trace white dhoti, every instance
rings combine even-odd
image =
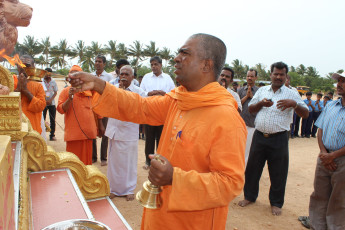
[[[46,141],[47,141],[46,134],[46,129],[44,120],[43,116],[43,112],[41,118],[41,126],[42,130],[41,135],[45,140]]]
[[[247,163],[250,151],[252,140],[255,129],[255,128],[250,127],[246,126],[248,134],[247,135],[246,145],[245,154],[245,165],[247,165]]]
[[[136,188],[137,180],[137,172],[138,150],[138,140],[134,141],[122,141],[114,140],[109,138],[108,153],[108,164],[107,175],[109,182],[110,188],[110,192],[118,196],[122,196],[132,194],[134,194],[134,189]]]

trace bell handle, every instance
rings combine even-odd
[[[166,161],[163,161],[160,157],[161,155],[160,154],[156,154],[154,157],[154,159],[158,161],[163,165],[167,164],[166,163]]]

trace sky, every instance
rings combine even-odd
[[[117,1],[109,0],[90,1],[80,0],[58,0],[54,1],[40,0],[21,0],[20,2],[30,5],[33,9],[33,16],[29,27],[18,27],[18,41],[22,43],[27,35],[33,36],[39,40],[49,36],[53,46],[62,39],[66,39],[72,47],[79,39],[85,41],[86,45],[90,45],[92,41],[97,41],[101,44],[107,44],[109,40],[115,40],[119,43],[124,43],[128,46],[137,40],[144,44],[155,41],[158,48],[169,47],[173,52],[183,45],[190,35],[197,33],[207,33],[218,37],[224,41],[227,47],[227,57],[226,62],[230,64],[235,58],[252,67],[259,62],[268,68],[273,62],[282,61],[289,65],[297,66],[301,64],[315,67],[322,76],[345,68],[345,0],[292,0],[288,1],[276,0],[229,0],[225,1],[215,0],[176,0],[172,1],[144,0]]]

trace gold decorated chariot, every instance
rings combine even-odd
[[[77,156],[69,152],[57,152],[50,146],[46,142],[40,134],[32,129],[30,122],[21,109],[21,102],[20,93],[14,91],[13,77],[7,69],[0,65],[0,84],[8,86],[11,91],[9,95],[0,95],[0,215],[0,229],[55,229],[54,227],[48,228],[59,222],[77,223],[75,220],[89,221],[104,224],[105,228],[97,227],[89,229],[131,229],[120,213],[108,197],[110,190],[107,178],[97,167],[90,165],[84,165]]]

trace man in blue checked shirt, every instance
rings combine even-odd
[[[302,128],[301,135],[303,139],[303,137],[310,138],[312,125],[313,121],[313,114],[315,107],[315,101],[311,99],[312,93],[313,92],[307,92],[306,95],[307,98],[304,101],[305,103],[308,107],[309,112],[309,116],[306,118],[302,119]]]
[[[345,229],[345,143],[345,71],[341,74],[333,73],[332,78],[338,81],[337,86],[337,91],[341,98],[328,102],[316,123],[318,127],[318,141],[320,152],[317,162],[314,181],[314,191],[310,197],[309,211],[311,228],[316,230],[323,229],[333,230],[334,229]]]
[[[273,215],[281,215],[281,209],[284,203],[285,189],[287,179],[289,159],[288,140],[288,135],[294,111],[304,119],[309,115],[307,106],[296,91],[290,89],[284,85],[287,77],[288,67],[284,62],[278,62],[271,65],[271,76],[272,85],[260,87],[249,103],[249,113],[257,113],[255,121],[255,129],[250,150],[248,161],[245,173],[244,200],[240,201],[237,205],[244,207],[256,201],[259,191],[259,183],[265,163],[267,162],[271,184],[269,196],[271,207],[271,211]]]
[[[311,134],[315,139],[318,127],[316,126],[316,122],[318,118],[323,110],[324,106],[324,102],[321,100],[323,95],[320,93],[318,93],[317,96],[317,100],[315,102],[314,110],[312,114],[312,130]]]

